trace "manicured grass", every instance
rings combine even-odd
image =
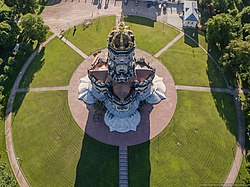
[[[45,47],[37,56],[28,68],[21,82],[20,87],[33,87],[54,86],[64,86],[68,85],[71,77],[76,68],[84,59],[72,49],[61,41],[57,36],[52,41],[48,43]]]
[[[100,143],[84,134],[74,121],[70,113],[67,101],[67,91],[56,91],[52,92],[29,93],[26,95],[19,93],[15,101],[13,123],[12,129],[14,145],[16,156],[22,159],[21,167],[31,186],[43,187],[56,186],[106,186],[118,186],[118,147],[111,146]]]
[[[203,50],[198,47],[192,47],[184,42],[184,37],[179,40],[171,47],[165,52],[159,58],[166,66],[170,71],[174,79],[176,84],[184,85],[201,86],[224,87],[226,86],[224,81],[221,75],[214,64],[207,56]]]
[[[82,24],[78,25],[77,28],[75,35],[73,37],[73,29],[71,29],[64,33],[64,37],[66,38],[81,50],[88,55],[92,54],[94,52],[102,49],[106,47],[107,45],[107,38],[112,29],[115,25],[115,18],[114,16],[111,16],[107,17],[102,17],[92,20],[92,24],[87,28],[84,31]]]
[[[128,21],[127,24],[134,33],[136,38],[136,44],[137,48],[144,50],[152,54],[155,54],[166,45],[175,37],[180,33],[176,30],[166,25],[159,22],[153,22],[153,25],[149,26],[148,21],[149,23],[149,19],[135,16],[129,16],[126,21]]]
[[[140,145],[129,147],[129,182],[130,186],[199,186],[204,183],[223,183],[228,173],[232,163],[234,155],[231,148],[235,146],[236,122],[232,98],[226,94],[218,93],[212,94],[203,92],[183,91],[178,91],[178,101],[175,113],[168,127],[159,135],[150,141]]]

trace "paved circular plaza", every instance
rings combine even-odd
[[[92,55],[83,61],[78,67],[71,78],[69,86],[68,95],[68,100],[71,113],[73,117],[81,129],[87,133],[90,136],[101,142],[112,145],[119,146],[129,146],[139,144],[151,139],[158,135],[169,123],[174,113],[176,106],[177,99],[177,95],[174,81],[171,75],[165,66],[158,60],[151,55],[141,50],[136,49],[135,54],[136,58],[144,57],[147,63],[149,62],[149,65],[156,68],[156,74],[161,77],[163,77],[163,82],[165,83],[167,90],[165,94],[166,98],[156,105],[143,104],[140,110],[141,116],[141,120],[135,132],[131,131],[124,133],[114,132],[110,132],[108,126],[105,125],[104,120],[104,111],[98,111],[92,107],[87,107],[84,102],[78,100],[78,88],[81,78],[87,75],[87,69],[89,69],[95,57]],[[105,49],[98,55],[103,55],[107,54],[107,50]]]

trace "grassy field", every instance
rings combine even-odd
[[[102,49],[106,47],[107,45],[107,38],[109,33],[115,25],[115,18],[114,16],[111,16],[107,17],[102,17],[92,20],[92,25],[91,25],[87,28],[84,30],[81,23],[79,26],[78,24],[77,29],[75,34],[73,37],[73,29],[71,29],[64,33],[64,37],[66,38],[81,50],[88,55],[92,54],[94,52]]]
[[[71,77],[76,68],[84,59],[72,49],[61,41],[57,36],[52,41],[48,43],[45,47],[37,56],[28,68],[21,82],[20,87],[33,87],[54,86],[64,86],[68,85]]]
[[[178,91],[178,101],[176,110],[173,118],[167,128],[159,135],[149,142],[140,145],[129,147],[129,182],[130,186],[199,186],[204,183],[223,183],[229,171],[233,159],[234,153],[231,148],[235,146],[236,121],[233,103],[229,95],[217,93],[212,95],[209,93],[186,91]]]
[[[212,61],[208,60],[207,56],[201,48],[197,47],[193,47],[188,44],[183,41],[185,41],[184,37],[179,40],[171,47],[166,52],[162,54],[159,58],[166,66],[170,71],[174,79],[176,84],[184,85],[201,86],[224,87],[226,86],[224,81],[221,75]]]
[[[137,48],[141,49],[148,52],[152,54],[156,53],[166,45],[175,37],[180,33],[176,30],[166,25],[159,22],[153,22],[152,20],[145,18],[134,16],[130,16],[125,20],[127,24],[134,33],[136,38],[136,44]]]
[[[67,101],[67,91],[57,91],[56,92],[28,93],[26,96],[19,93],[15,101],[14,110],[15,114],[13,118],[13,125],[12,129],[14,145],[16,156],[22,159],[21,164],[22,169],[31,186],[41,187],[58,186],[118,186],[118,147],[111,146],[100,143],[84,134],[74,121],[70,113]]]
[[[154,22],[151,20],[145,18],[133,16],[129,16],[126,20],[126,25],[131,27],[130,28],[135,34],[137,47],[152,54],[158,53],[157,52],[171,41],[179,32],[172,28],[168,26],[158,22]],[[64,34],[64,36],[85,53],[88,55],[92,54],[94,52],[104,48],[107,46],[107,37],[109,33],[115,25],[115,17],[101,17],[103,18],[93,20],[93,24],[83,31],[82,25],[77,25],[77,31],[73,37],[73,29],[71,29]],[[146,23],[150,22],[150,24]]]

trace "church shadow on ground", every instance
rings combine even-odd
[[[85,133],[82,144],[82,148],[79,161],[77,165],[76,174],[75,187],[89,186],[92,187],[115,187],[119,186],[119,147],[117,146],[104,144],[97,140],[91,137]],[[104,123],[103,117],[105,110],[99,103],[94,107],[88,107],[89,112],[86,127],[86,132],[91,133],[95,132],[100,133],[100,138],[105,138],[107,142],[113,142],[113,144],[128,144],[136,140],[136,138],[140,138],[146,134],[149,138],[149,124],[150,122],[149,117],[152,107],[148,106],[144,107],[147,113],[142,114],[142,120],[137,127],[137,131],[135,132],[130,131],[126,133],[110,132],[108,128]],[[144,186],[149,186],[150,169],[149,150],[149,141],[145,142],[140,150],[136,149],[132,153],[130,147],[128,147],[128,153],[132,154],[128,158],[128,179],[129,183],[133,184],[133,180],[139,181],[141,183],[146,184]],[[129,173],[135,171],[132,167],[141,167],[140,171],[143,171],[143,176],[146,176],[142,179],[136,178],[136,173]],[[141,157],[138,159],[143,159],[143,162],[137,163],[133,162],[134,157]],[[139,110],[143,110],[143,104]],[[142,176],[141,172],[138,176]],[[141,165],[139,164],[144,163]]]
[[[75,187],[82,187],[86,186],[91,187],[117,187],[119,182],[118,180],[119,176],[119,168],[118,160],[119,150],[117,146],[113,146],[101,143],[94,139],[89,136],[85,133],[82,143],[82,148],[79,161],[76,170],[76,174]]]

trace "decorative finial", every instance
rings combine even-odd
[[[119,26],[119,30],[124,30],[125,28],[125,23],[123,22],[121,22]]]

